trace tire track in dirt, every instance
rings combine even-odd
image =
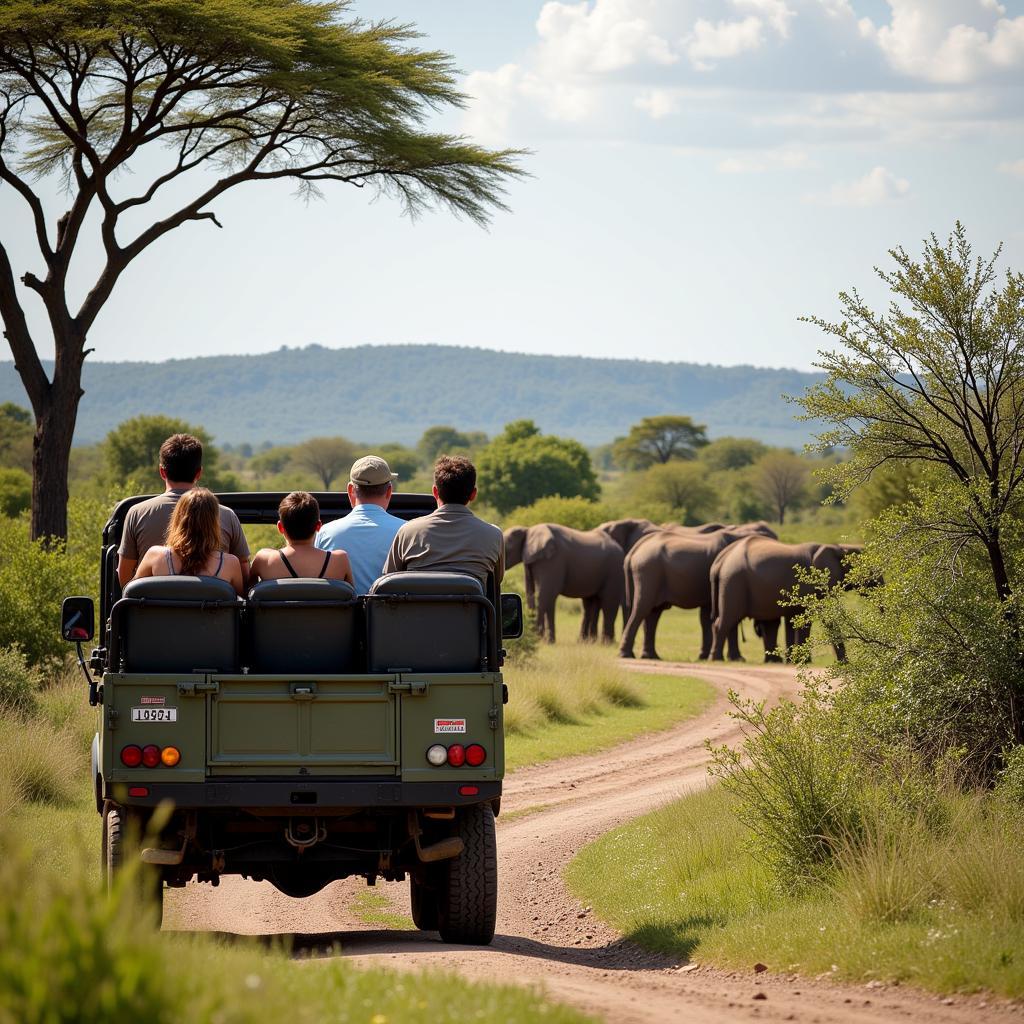
[[[554,998],[612,1022],[688,1021],[698,1024],[756,1020],[870,1024],[895,1021],[952,1024],[1022,1019],[1021,1007],[974,998],[947,1001],[903,988],[852,987],[792,976],[745,974],[691,966],[634,945],[579,905],[562,883],[562,869],[583,846],[610,830],[707,783],[705,741],[736,743],[740,727],[727,716],[727,690],[770,702],[797,689],[796,671],[788,667],[637,662],[621,663],[642,672],[697,676],[713,684],[718,696],[701,716],[598,754],[577,756],[520,770],[506,779],[498,830],[500,892],[496,938],[489,948],[445,946],[434,933],[368,929],[350,905],[365,886],[361,879],[335,883],[307,900],[289,899],[269,885],[228,878],[219,889],[195,885],[166,892],[165,928],[257,935],[291,935],[297,950],[326,956],[340,955],[361,966],[451,970],[472,979],[540,985]],[[408,884],[378,884],[399,912],[408,912]]]

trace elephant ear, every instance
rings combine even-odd
[[[837,584],[843,577],[842,559],[844,554],[839,546],[834,544],[822,544],[817,547],[811,559],[811,566],[820,569],[824,569],[829,572],[831,584]]]
[[[541,524],[530,528],[527,537],[524,549],[523,562],[531,564],[551,557],[555,554],[556,544],[555,535],[548,524]]]

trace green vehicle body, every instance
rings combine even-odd
[[[225,874],[269,881],[289,896],[304,897],[343,877],[410,879],[413,917],[421,928],[438,929],[446,941],[488,942],[493,934],[497,887],[494,830],[504,772],[503,708],[507,694],[500,669],[503,602],[515,636],[518,598],[502,597],[492,584],[484,595],[383,596],[340,602],[354,641],[343,672],[310,670],[299,656],[291,673],[289,652],[303,650],[303,624],[324,611],[319,604],[292,601],[276,621],[290,642],[275,644],[272,672],[253,671],[255,640],[245,638],[262,623],[252,602],[239,605],[240,661],[229,667],[194,667],[158,672],[139,648],[149,636],[131,615],[160,615],[157,639],[171,632],[174,651],[187,652],[214,615],[235,615],[214,602],[201,608],[122,597],[116,576],[116,554],[125,514],[138,497],[119,503],[103,533],[100,613],[104,629],[90,662],[100,723],[92,754],[97,808],[103,818],[104,862],[110,880],[135,856],[150,893],[196,880],[217,884]],[[219,495],[244,524],[276,522],[280,493]],[[435,745],[484,748],[482,763],[429,763],[426,751]],[[429,513],[435,505],[430,495],[395,495],[389,511],[406,519]],[[345,495],[317,494],[324,522],[350,511]],[[158,749],[160,763],[126,766],[122,753],[129,747]],[[479,652],[468,664],[459,647]],[[139,848],[129,854],[129,835],[140,839]],[[143,671],[129,663],[132,657],[148,665]]]

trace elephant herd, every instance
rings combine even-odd
[[[792,621],[804,609],[784,596],[798,585],[798,568],[826,570],[831,587],[843,585],[850,567],[848,556],[861,550],[853,544],[783,544],[764,522],[731,525],[712,523],[699,526],[657,525],[645,519],[621,519],[584,532],[554,523],[505,530],[506,567],[523,563],[527,604],[535,612],[538,633],[549,642],[555,642],[555,607],[558,596],[583,599],[580,640],[598,640],[614,643],[616,617],[621,609],[624,622],[619,655],[632,658],[637,634],[643,625],[642,658],[658,658],[655,641],[659,617],[670,607],[699,610],[702,636],[700,659],[741,658],[737,636],[742,619],[751,618],[764,644],[766,660],[780,660],[777,651],[779,625],[784,623],[784,653],[807,638],[807,628],[796,629]],[[836,645],[837,658],[845,657],[841,644]]]

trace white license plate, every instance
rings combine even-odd
[[[173,723],[177,721],[177,708],[155,707],[132,707],[131,712],[131,722]]]

